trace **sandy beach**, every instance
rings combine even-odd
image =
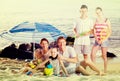
[[[118,58],[110,59],[107,61],[109,62],[108,65],[108,73],[106,75],[102,76],[95,75],[94,71],[90,70],[90,68],[87,68],[88,71],[94,75],[86,76],[80,74],[80,75],[73,74],[69,77],[65,77],[49,76],[44,76],[39,73],[37,73],[31,76],[29,76],[25,74],[15,74],[10,71],[14,70],[18,70],[22,68],[25,62],[26,61],[19,61],[15,60],[7,59],[0,58],[0,80],[3,81],[64,81],[62,80],[67,81],[119,81],[120,77],[120,62],[114,62],[114,60],[118,60]],[[98,62],[96,65],[98,66],[96,67],[99,67],[102,72],[103,68],[103,63]]]
[[[110,46],[108,50],[108,51],[113,53],[118,56],[115,58],[108,58],[108,71],[106,75],[102,76],[95,75],[97,74],[93,71],[88,67],[87,66],[87,71],[88,71],[93,75],[87,76],[85,76],[81,74],[79,75],[73,74],[69,77],[65,77],[49,76],[44,76],[40,74],[42,73],[35,73],[34,75],[30,76],[29,76],[25,74],[21,74],[17,73],[17,74],[12,73],[12,70],[16,70],[19,71],[22,67],[23,69],[23,67],[26,62],[24,60],[22,61],[14,59],[12,59],[0,58],[0,80],[3,81],[64,81],[62,80],[66,81],[64,80],[69,81],[119,81],[120,77],[120,51],[119,42],[117,43],[117,42],[112,41],[110,42]],[[103,62],[101,56],[101,51],[98,51],[97,56],[96,65],[102,72],[103,70]],[[79,56],[81,61],[83,58],[82,54]],[[114,43],[116,43],[118,44],[113,45],[115,44]]]
[[[70,77],[60,77],[52,75],[53,76],[44,76],[40,74],[42,73],[36,73],[31,76],[25,75],[27,74],[23,74],[17,73],[17,74],[12,72],[12,70],[14,70],[19,71],[22,67],[23,69],[23,67],[26,62],[23,60],[12,59],[6,58],[0,58],[0,80],[3,81],[64,81],[62,80],[67,81],[119,81],[120,77],[120,58],[119,51],[120,53],[120,49],[119,47],[117,48],[109,48],[109,51],[117,55],[117,57],[115,58],[108,58],[108,70],[106,75],[102,76],[96,75],[97,74],[93,71],[88,67],[87,66],[87,71],[88,71],[92,74],[89,76],[85,76],[81,74],[80,75],[74,74],[70,75]],[[97,58],[96,65],[102,72],[103,70],[103,62],[101,57],[101,53],[100,50],[97,54]],[[83,57],[83,56],[81,55],[79,56],[82,61]]]
[[[0,56],[0,81],[119,81],[120,79],[120,13],[120,4],[119,6],[120,0],[92,0],[94,1],[88,0],[0,0],[0,34],[4,31],[8,31],[12,28],[21,23],[26,21],[33,22],[45,22],[49,23],[53,25],[62,31],[69,36],[72,36],[73,34],[73,25],[74,21],[78,16],[79,18],[79,9],[82,3],[83,4],[87,4],[89,8],[89,14],[92,19],[95,19],[95,8],[99,6],[103,8],[104,13],[107,18],[110,19],[112,27],[112,34],[109,39],[110,43],[108,50],[109,52],[113,53],[118,57],[114,58],[109,58],[108,61],[108,70],[106,75],[102,76],[100,76],[96,75],[94,71],[93,71],[88,67],[87,66],[87,71],[88,71],[93,75],[87,76],[85,76],[81,74],[79,75],[73,74],[69,77],[48,76],[46,76],[41,75],[41,73],[36,73],[31,76],[26,75],[26,74],[12,73],[12,70],[16,70],[18,71],[23,67],[26,62],[23,60],[12,59],[6,58],[1,58]],[[18,46],[20,42],[11,41],[4,38],[3,38],[1,34],[0,37],[0,51],[11,44],[14,43]],[[96,66],[102,71],[103,71],[103,61],[101,57],[101,53],[99,50],[97,54]],[[81,61],[83,58],[83,56],[81,55],[79,55]],[[94,43],[92,42],[91,42],[92,44]]]

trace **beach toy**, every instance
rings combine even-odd
[[[26,75],[32,75],[32,73],[33,72],[30,71],[26,72]]]
[[[32,63],[29,64],[32,69],[33,69],[37,66]]]
[[[53,66],[50,64],[48,64],[44,70],[44,74],[47,76],[49,76],[53,74]]]
[[[49,68],[53,68],[54,67],[50,64],[49,64],[45,67]]]
[[[81,33],[80,32],[79,36],[83,36],[87,33],[91,31],[86,31]],[[73,37],[76,38],[76,36]]]
[[[100,35],[100,41],[103,42],[106,38],[109,32],[107,32],[109,31],[105,28],[101,30]]]
[[[45,68],[44,70],[44,74],[47,76],[49,76],[53,74],[53,68]]]
[[[81,36],[82,36],[86,35],[84,34],[88,32],[83,32],[83,33],[78,34]]]

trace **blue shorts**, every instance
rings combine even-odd
[[[110,46],[109,45],[109,41],[107,40],[105,40],[102,44],[98,44],[97,41],[95,41],[94,46],[106,47]]]

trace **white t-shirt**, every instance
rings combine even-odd
[[[52,60],[50,61],[53,66],[54,70],[54,74],[59,74],[60,70],[60,66],[59,61],[57,58],[56,60]]]
[[[85,32],[89,32],[92,28],[93,30],[93,21],[90,19],[89,18],[83,19],[78,18],[74,24],[74,29],[75,27],[78,34]],[[85,36],[80,36],[79,38],[75,38],[74,46],[75,45],[90,45],[90,40],[89,35]]]
[[[59,49],[60,56],[61,55],[63,55],[63,57],[70,58],[76,57],[77,56],[73,47],[67,46],[66,47],[66,48],[65,52],[61,53]],[[70,67],[73,68],[71,67],[75,68],[76,67],[76,63],[72,63],[64,61],[65,68],[66,67]]]

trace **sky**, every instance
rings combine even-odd
[[[20,13],[25,12],[23,13],[32,12],[45,12],[52,13],[52,14],[56,13],[58,14],[59,12],[62,13],[70,11],[75,11],[79,10],[79,9],[81,5],[81,4],[85,4],[88,5],[88,6],[91,10],[98,6],[99,6],[105,9],[109,9],[110,8],[115,9],[120,8],[119,4],[120,2],[119,0],[0,0],[0,13],[7,13],[20,12],[18,13],[22,12]]]
[[[98,6],[102,7],[105,14],[107,14],[108,17],[117,16],[115,17],[120,17],[119,13],[118,13],[120,10],[120,5],[119,7],[120,0],[0,0],[0,29],[2,26],[2,30],[5,27],[9,27],[14,25],[22,21],[27,20],[32,20],[36,21],[40,19],[40,18],[45,19],[63,18],[71,18],[78,17],[79,15],[79,10],[81,5],[84,4],[88,5],[89,11],[90,16],[94,16],[95,14],[95,8]]]

